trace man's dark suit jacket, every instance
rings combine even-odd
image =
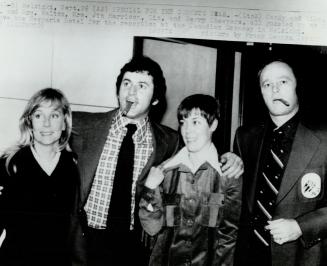
[[[103,113],[73,112],[73,132],[71,142],[72,149],[78,155],[78,166],[80,174],[80,186],[79,197],[77,200],[76,212],[80,214],[73,218],[73,223],[72,230],[75,254],[74,255],[74,265],[85,265],[86,253],[86,243],[84,237],[83,227],[86,226],[86,218],[83,208],[87,200],[93,181],[99,160],[101,154],[114,116],[118,109],[112,111]],[[140,194],[149,171],[151,167],[159,164],[170,157],[179,149],[178,136],[177,132],[165,126],[150,122],[153,136],[153,144],[154,150],[147,163],[140,175],[137,181],[135,207],[138,208]],[[135,211],[135,219],[138,219],[138,211]]]
[[[275,212],[273,216],[273,220],[281,218],[295,219],[299,224],[303,234],[298,240],[281,245],[271,242],[272,266],[298,265],[305,266],[327,265],[327,182],[327,131],[323,130],[312,130],[300,123],[297,128],[288,163],[285,170],[277,199]],[[237,130],[234,143],[234,152],[240,156],[244,162],[243,191],[243,207],[241,217],[241,223],[238,240],[235,260],[237,265],[247,265],[247,259],[249,255],[249,237],[251,232],[250,219],[254,203],[255,186],[259,177],[258,171],[260,163],[263,142],[266,132],[267,126],[263,125],[255,127],[241,127]],[[303,190],[304,183],[311,179],[320,182],[321,188],[320,192],[317,196],[313,197]]]

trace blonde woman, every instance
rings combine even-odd
[[[2,221],[6,230],[6,238],[2,244],[0,265],[70,265],[70,257],[68,241],[70,221],[73,210],[77,185],[78,173],[74,157],[69,147],[68,142],[72,128],[71,110],[67,99],[59,89],[46,88],[35,93],[27,104],[19,122],[21,137],[17,144],[7,150],[0,162],[0,178],[1,184],[4,188],[0,197],[1,204],[0,211]]]

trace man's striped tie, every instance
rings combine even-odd
[[[256,190],[254,212],[253,218],[254,216],[253,225],[254,225],[253,232],[260,242],[267,247],[271,246],[270,245],[270,235],[269,231],[265,230],[264,228],[272,218],[274,212],[275,204],[283,173],[285,167],[283,161],[283,150],[275,150],[274,144],[275,140],[274,135],[271,142],[270,148],[267,152],[267,156],[261,169],[261,176],[258,177],[258,181]],[[278,132],[274,132],[273,135],[280,133]]]

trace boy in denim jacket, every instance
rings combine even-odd
[[[152,167],[146,181],[140,204],[140,217],[143,228],[149,234],[157,237],[150,259],[150,265],[232,265],[241,207],[241,189],[242,183],[241,178],[228,178],[222,175],[218,152],[212,141],[212,134],[217,129],[219,114],[219,105],[216,99],[209,95],[197,94],[185,98],[181,103],[178,109],[178,118],[181,132],[185,145],[177,154],[157,167]]]

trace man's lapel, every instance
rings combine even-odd
[[[84,173],[81,179],[82,184],[81,195],[82,202],[85,201],[91,187],[98,163],[106,140],[108,135],[113,115],[110,116],[111,112],[107,116],[100,119],[94,123],[94,127],[88,129],[82,133],[84,136],[84,141],[82,153],[81,164],[83,166],[82,173]]]
[[[311,159],[315,153],[319,146],[320,141],[310,130],[305,127],[300,123],[297,130],[292,147],[289,159],[284,173],[279,192],[277,198],[276,204],[283,200],[293,187],[301,176]]]
[[[265,136],[267,132],[268,128],[266,123],[266,125],[262,125],[262,127],[258,130],[256,135],[254,137],[254,141],[251,142],[253,145],[249,148],[253,150],[248,154],[252,154],[256,156],[256,157],[251,158],[247,158],[247,160],[253,160],[257,163],[255,163],[255,167],[253,175],[253,179],[249,182],[253,183],[246,187],[248,187],[248,191],[246,192],[248,196],[248,206],[250,210],[251,211],[252,211],[253,203],[254,200],[257,181],[259,177],[259,172],[260,160],[262,160],[262,151],[264,143]]]
[[[152,124],[151,125],[151,131],[153,139],[153,151],[149,159],[138,178],[138,184],[140,185],[144,184],[146,178],[149,171],[152,166],[156,166],[162,162],[164,160],[167,149],[168,144],[166,140],[166,137],[161,130],[158,130],[156,126]]]

